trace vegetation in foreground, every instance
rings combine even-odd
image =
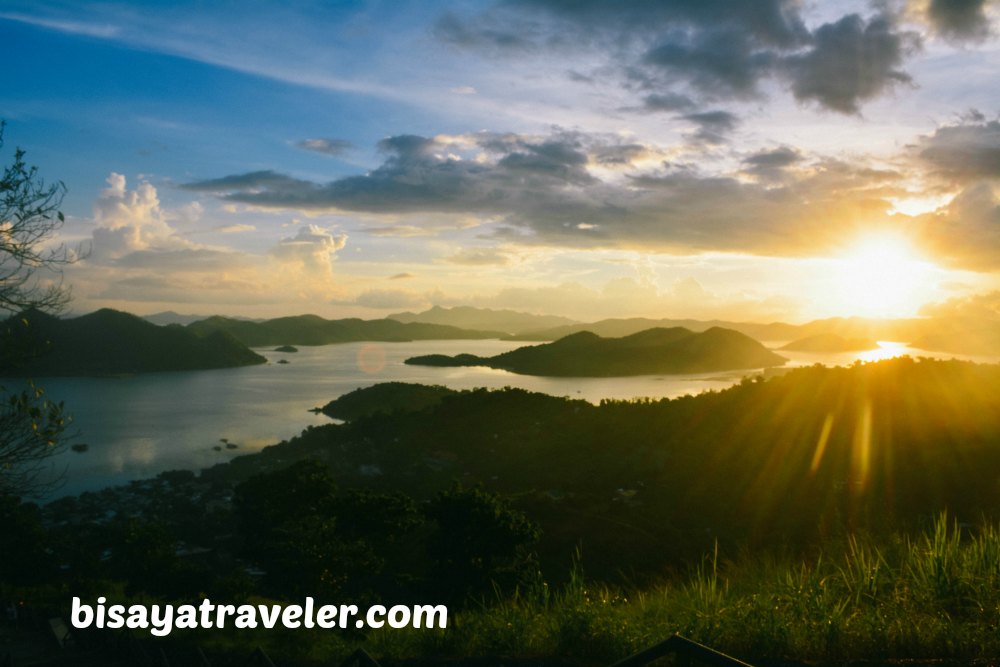
[[[364,632],[319,630],[176,631],[170,641],[196,642],[210,655],[245,655],[249,647],[259,646],[291,665],[333,665],[359,647],[386,663],[492,656],[504,659],[552,660],[561,664],[606,665],[678,633],[754,664],[841,663],[846,660],[942,660],[951,664],[988,663],[1000,654],[1000,524],[963,527],[942,513],[924,532],[882,538],[848,536],[831,541],[809,557],[758,555],[742,552],[730,558],[716,549],[680,577],[642,589],[612,586],[587,580],[577,562],[567,583],[554,587],[540,580],[506,596],[485,596],[476,603],[452,610],[447,630],[383,629]],[[254,596],[249,602],[271,602]]]
[[[64,605],[72,595],[101,595],[114,590],[146,600],[299,600],[308,594],[325,603],[450,604],[454,622],[446,632],[395,631],[358,635],[267,632],[199,637],[224,649],[260,643],[283,659],[340,656],[359,643],[381,658],[502,655],[569,657],[585,665],[607,662],[678,632],[751,660],[999,656],[1000,516],[1000,367],[957,362],[898,360],[845,368],[804,367],[766,381],[754,378],[725,391],[671,400],[588,403],[510,389],[462,391],[394,384],[352,393],[325,408],[349,423],[311,428],[297,438],[201,472],[173,471],[126,487],[60,500],[41,509],[12,499],[0,506],[0,520],[17,551],[0,553],[0,579],[33,598]],[[567,572],[574,550],[582,546],[588,579]],[[964,527],[932,522],[943,509]]]
[[[640,591],[587,582],[577,569],[568,584],[553,592],[543,583],[493,605],[461,612],[450,629],[436,634],[411,630],[371,634],[364,646],[375,655],[400,658],[432,654],[460,656],[491,654],[558,656],[589,664],[609,663],[678,633],[749,661],[876,659],[995,659],[1000,653],[1000,525],[988,523],[976,528],[963,527],[942,514],[926,530],[911,536],[896,534],[887,538],[848,536],[830,541],[809,558],[741,553],[729,559],[717,550],[676,580]]]

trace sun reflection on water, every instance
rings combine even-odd
[[[858,355],[858,359],[864,362],[874,362],[903,356],[907,353],[905,344],[900,342],[890,341],[876,341],[878,347],[873,349],[862,352]]]

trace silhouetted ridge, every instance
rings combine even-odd
[[[828,353],[835,352],[848,352],[873,349],[878,346],[875,341],[862,338],[848,338],[832,333],[826,333],[805,337],[791,342],[778,349],[784,350]]]
[[[86,315],[69,319],[59,319],[36,311],[26,312],[7,320],[3,325],[4,343],[19,348],[18,357],[5,359],[0,371],[7,375],[94,375],[221,368],[263,363],[267,360],[254,353],[228,333],[220,330],[202,338],[179,325],[157,326],[131,314],[109,309],[102,309]]]
[[[364,320],[356,318],[328,320],[316,315],[300,315],[255,322],[218,316],[214,316],[188,325],[189,330],[199,335],[206,335],[213,331],[226,331],[245,345],[256,347],[280,345],[320,345],[361,341],[404,342],[419,340],[483,339],[501,337],[501,332],[469,330],[444,325],[400,322],[395,320]]]
[[[438,366],[487,366],[524,374],[558,376],[620,376],[665,373],[707,372],[765,367],[782,365],[786,360],[768,350],[758,342],[736,331],[715,327],[701,333],[695,333],[681,327],[650,329],[621,338],[603,338],[588,331],[575,333],[548,344],[524,347],[491,357],[482,357],[466,354],[451,357],[443,355],[426,355],[406,359],[406,364]]]

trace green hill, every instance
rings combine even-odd
[[[456,395],[456,391],[437,385],[430,386],[418,384],[398,382],[387,382],[364,388],[360,388],[343,395],[325,405],[321,411],[328,416],[346,421],[352,421],[361,417],[398,412],[416,412],[436,405],[446,396]]]
[[[103,309],[90,314],[70,319],[61,319],[35,311],[30,311],[9,319],[1,325],[5,348],[18,351],[0,360],[0,373],[10,376],[96,375],[223,368],[265,363],[266,359],[256,354],[226,332],[218,331],[206,336],[198,336],[180,325],[157,326],[131,314],[109,309]]]
[[[698,334],[681,327],[650,329],[619,338],[603,338],[591,332],[580,332],[562,338],[552,343],[524,347],[492,357],[480,357],[464,354],[451,357],[443,355],[425,355],[407,359],[405,363],[413,365],[448,366],[486,366],[529,375],[606,377],[666,373],[693,373],[780,366],[787,360],[769,351],[756,341],[736,331],[714,327]]]
[[[466,330],[451,326],[420,323],[405,323],[393,320],[365,320],[354,318],[330,320],[314,315],[300,315],[255,322],[218,316],[214,316],[188,325],[187,329],[201,336],[218,331],[225,331],[244,344],[253,347],[280,345],[320,345],[361,341],[404,342],[417,340],[483,339],[500,337],[502,333],[495,331]]]

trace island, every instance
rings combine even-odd
[[[283,345],[272,350],[276,352],[291,353],[297,353],[299,349],[291,345]]]
[[[0,323],[0,350],[16,352],[12,354],[0,354],[0,375],[12,377],[68,376],[77,375],[123,375],[148,372],[196,370],[226,368],[266,363],[267,359],[256,353],[227,333],[220,331],[201,336],[180,325],[158,326],[134,315],[110,309],[102,309],[79,317],[63,319],[37,311],[26,311]]]
[[[825,353],[850,352],[874,349],[878,347],[877,342],[861,338],[848,338],[832,333],[822,333],[798,339],[778,348],[778,350]]]
[[[435,354],[412,357],[406,360],[405,364],[432,366],[484,366],[530,375],[577,377],[606,377],[657,374],[698,373],[782,366],[787,360],[771,351],[754,339],[733,330],[716,327],[697,333],[682,327],[668,328],[653,328],[619,338],[604,338],[590,332],[575,333],[551,343],[523,347],[491,357],[462,354],[451,356]]]

